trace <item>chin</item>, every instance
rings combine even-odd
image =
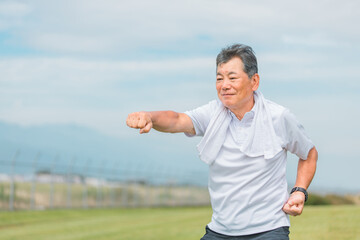
[[[221,99],[221,101],[225,107],[229,108],[234,104],[232,102],[227,100]]]

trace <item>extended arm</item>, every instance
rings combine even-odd
[[[295,186],[304,188],[304,190],[308,188],[315,174],[316,168],[316,163],[318,158],[318,154],[316,149],[314,146],[309,152],[307,160],[299,159],[297,172],[297,176]],[[288,200],[283,207],[283,211],[290,215],[296,216],[302,213],[305,201],[305,197],[304,193],[300,192],[295,192],[291,194]]]
[[[152,112],[137,112],[129,114],[126,122],[129,127],[134,128],[140,129],[140,133],[147,133],[153,128],[157,130],[157,131],[166,132],[172,133],[183,132],[190,134],[195,134],[195,130],[191,118],[187,115],[183,113],[179,113],[172,111],[154,111]]]

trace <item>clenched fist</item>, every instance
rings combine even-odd
[[[301,215],[302,212],[304,207],[305,199],[305,195],[301,192],[296,192],[292,193],[288,200],[284,205],[283,207],[283,211],[288,214],[294,216]]]
[[[132,128],[140,129],[140,134],[144,133],[148,133],[151,129],[153,125],[151,117],[151,114],[148,112],[136,112],[129,114],[126,121],[127,125]]]

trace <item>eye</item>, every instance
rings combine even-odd
[[[215,80],[219,81],[224,80],[222,78],[218,78]]]

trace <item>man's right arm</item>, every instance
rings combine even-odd
[[[144,133],[148,133],[152,128],[156,129],[157,131],[173,133],[183,132],[188,134],[195,135],[195,130],[194,126],[190,117],[184,113],[179,113],[172,111],[154,111],[152,112],[135,112],[128,115],[126,122],[129,127],[133,128],[140,129],[140,134]]]

